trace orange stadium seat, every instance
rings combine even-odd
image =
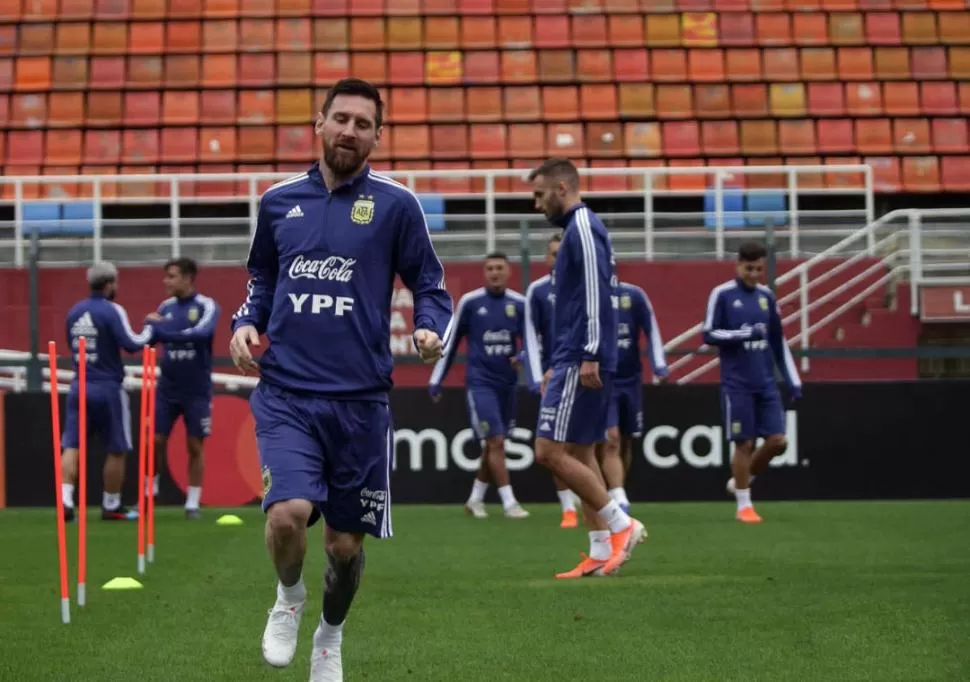
[[[6,168],[92,172],[170,168],[296,167],[314,156],[311,123],[329,84],[353,74],[387,89],[386,137],[374,159],[389,168],[425,165],[448,169],[482,163],[504,167],[551,153],[570,153],[583,165],[642,163],[809,163],[861,158],[872,164],[879,188],[906,191],[963,191],[970,184],[967,118],[970,114],[970,9],[961,0],[335,0],[33,0],[0,5],[0,155]],[[604,190],[638,186],[641,180],[600,177],[585,184]],[[848,186],[859,178],[831,172],[818,186]],[[199,195],[217,195],[228,183],[193,183]],[[703,186],[703,175],[675,177],[670,187]],[[481,182],[460,178],[444,182],[449,191],[483,186]],[[121,196],[155,189],[137,183],[116,188]]]

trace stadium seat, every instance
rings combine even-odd
[[[23,204],[23,226],[25,234],[30,234],[35,231],[41,235],[59,234],[61,230],[61,207],[59,203],[43,201],[30,201]]]

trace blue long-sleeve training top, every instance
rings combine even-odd
[[[66,318],[66,335],[71,351],[76,384],[79,359],[80,337],[86,337],[86,381],[91,382],[107,382],[119,384],[123,382],[125,374],[121,351],[132,353],[139,351],[153,340],[153,325],[146,325],[141,333],[135,333],[131,327],[127,313],[123,307],[94,292],[89,297],[78,302],[69,311]]]
[[[732,390],[757,391],[777,390],[774,368],[777,364],[789,388],[801,388],[801,381],[792,356],[783,335],[781,318],[774,293],[767,287],[758,284],[755,288],[748,288],[738,278],[714,288],[709,297],[703,329],[705,343],[719,347],[722,387]]]
[[[414,328],[435,331],[442,338],[451,319],[452,301],[444,285],[444,271],[432,245],[423,210],[416,196],[408,188],[366,167],[360,174],[329,191],[316,162],[308,171],[270,187],[261,198],[256,228],[247,262],[249,274],[248,296],[232,319],[233,331],[246,324],[267,335],[269,346],[258,360],[261,380],[297,392],[336,398],[386,401],[391,386],[390,305],[396,273],[414,296]]]
[[[654,375],[664,378],[668,373],[666,358],[660,331],[652,305],[644,290],[637,286],[621,281],[616,291],[618,302],[617,316],[618,320],[618,355],[616,377],[617,382],[640,380],[642,376],[642,357],[640,351],[640,331],[648,338],[647,352]]]
[[[442,357],[434,367],[429,383],[431,395],[436,395],[454,359],[462,339],[467,337],[466,386],[470,388],[481,387],[506,388],[517,384],[518,372],[512,361],[513,357],[519,362],[526,360],[524,349],[532,332],[525,322],[525,298],[517,292],[507,289],[500,293],[494,293],[485,288],[479,288],[466,294],[460,299],[452,322],[445,336]],[[535,380],[533,372],[527,368],[530,384]]]
[[[214,299],[196,292],[183,298],[173,297],[165,300],[156,311],[166,319],[155,326],[155,340],[164,343],[164,350],[159,360],[161,375],[158,385],[160,390],[173,396],[206,396],[212,394],[212,373],[213,339],[221,311]]]
[[[611,242],[606,228],[596,215],[582,202],[566,212],[557,222],[564,230],[554,269],[555,274],[554,339],[551,362],[553,366],[593,361],[599,362],[601,371],[615,372],[617,360],[617,317],[613,302],[613,291],[618,283],[615,273],[615,262]]]
[[[527,290],[525,308],[526,324],[532,331],[532,337],[526,337],[526,351],[531,372],[539,376],[539,381],[533,384],[533,388],[537,387],[543,374],[551,367],[551,351],[554,338],[553,328],[555,295],[553,288],[553,273],[542,277],[531,283]],[[529,343],[530,338],[534,339],[536,343]]]

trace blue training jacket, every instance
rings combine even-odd
[[[155,340],[164,343],[164,350],[159,359],[161,374],[158,384],[159,389],[170,396],[207,396],[212,394],[212,373],[213,339],[221,310],[214,299],[198,293],[194,293],[184,298],[170,297],[158,307],[158,312],[166,321],[155,326]]]
[[[69,311],[66,318],[66,334],[72,355],[72,364],[76,374],[78,368],[80,337],[86,338],[86,380],[93,383],[106,382],[122,384],[125,374],[121,351],[136,353],[146,345],[152,343],[154,330],[151,325],[146,325],[141,333],[136,333],[132,330],[127,313],[123,307],[99,294],[93,293],[88,297],[78,302]],[[77,374],[71,388],[76,386]]]
[[[261,198],[257,226],[246,265],[250,275],[247,298],[232,318],[233,331],[247,324],[266,334],[270,344],[259,360],[261,380],[291,391],[336,398],[388,401],[393,363],[390,347],[390,308],[395,273],[414,294],[414,329],[430,329],[443,338],[452,314],[452,301],[444,285],[444,271],[432,245],[424,214],[416,195],[407,188],[367,167],[331,192],[324,184],[317,162],[308,171],[270,187]]]

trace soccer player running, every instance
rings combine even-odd
[[[88,435],[98,434],[107,451],[103,473],[102,520],[132,520],[138,517],[137,511],[127,509],[122,503],[121,494],[125,471],[125,456],[132,450],[130,401],[123,384],[125,374],[121,351],[136,353],[152,341],[153,329],[149,324],[138,335],[132,330],[126,310],[114,302],[118,286],[118,271],[112,263],[102,262],[89,268],[86,273],[91,295],[77,303],[67,313],[66,324],[67,339],[72,351],[72,361],[75,373],[67,398],[65,423],[62,438],[62,491],[65,519],[70,522],[75,518],[74,491],[78,473],[79,445],[79,387],[77,375],[79,364],[78,350],[81,337],[86,338],[86,383]]]
[[[259,371],[260,379],[250,398],[263,476],[266,545],[279,578],[275,603],[270,612],[261,643],[265,661],[281,668],[293,660],[306,594],[302,573],[307,531],[322,515],[327,559],[322,615],[313,637],[310,681],[321,682],[343,681],[341,651],[344,623],[364,570],[363,536],[392,537],[390,476],[393,453],[393,430],[387,395],[391,389],[390,306],[395,273],[414,294],[414,342],[423,361],[432,363],[441,356],[441,338],[451,319],[452,305],[418,198],[404,186],[371,170],[366,161],[382,137],[383,104],[376,88],[363,80],[341,79],[329,91],[315,122],[315,132],[323,141],[323,158],[306,172],[272,186],[261,197],[256,228],[247,263],[249,273],[248,296],[233,318],[232,358],[241,371]],[[270,344],[257,362],[250,351],[264,332]]]
[[[633,439],[641,436],[643,427],[642,390],[642,364],[640,350],[641,330],[648,340],[649,354],[653,374],[665,383],[668,372],[662,338],[652,305],[643,289],[630,283],[620,282],[615,292],[618,304],[617,367],[610,404],[606,443],[597,446],[597,453],[610,497],[616,501],[626,513],[630,512],[630,503],[625,490],[625,482],[632,461]]]
[[[157,466],[160,471],[167,456],[168,439],[176,420],[181,416],[185,425],[189,464],[185,515],[188,520],[201,519],[200,506],[204,468],[203,451],[204,441],[211,431],[212,381],[212,349],[215,330],[220,314],[220,308],[214,300],[197,292],[194,285],[198,270],[195,260],[180,257],[165,264],[163,283],[169,296],[146,320],[156,325],[155,340],[165,344],[160,365],[161,375],[156,390],[156,409],[155,432]],[[154,481],[154,495],[158,490],[158,474]]]
[[[526,350],[530,367],[537,363],[542,372],[532,389],[535,393],[539,393],[542,379],[550,372],[551,348],[554,336],[552,325],[554,301],[553,285],[554,267],[561,242],[561,235],[555,234],[548,240],[545,261],[550,273],[539,278],[528,287],[526,294],[525,313],[527,326],[532,329],[532,335],[526,337]],[[561,480],[553,475],[553,480],[562,509],[560,527],[568,529],[577,527],[578,523],[575,505],[575,496]],[[537,343],[530,343],[529,339],[535,339]]]
[[[605,439],[610,396],[617,358],[617,318],[612,295],[617,283],[612,246],[605,226],[580,198],[578,170],[565,158],[551,158],[530,173],[529,180],[533,185],[536,210],[542,211],[551,222],[564,229],[561,247],[554,266],[554,335],[551,362],[552,371],[544,381],[536,434],[536,458],[580,497],[589,533],[590,551],[573,570],[556,575],[564,579],[613,574],[628,560],[635,546],[647,537],[643,524],[629,517],[608,494],[595,455],[595,444]]]
[[[530,516],[516,500],[506,466],[505,438],[515,426],[517,399],[518,368],[524,356],[522,339],[532,332],[525,323],[525,299],[521,294],[508,288],[509,264],[505,254],[496,252],[486,256],[484,265],[485,285],[466,294],[460,299],[452,322],[445,334],[442,357],[433,369],[429,383],[429,392],[436,403],[441,398],[441,387],[463,338],[467,337],[466,402],[473,431],[483,445],[482,461],[464,509],[475,518],[488,518],[484,498],[491,478],[497,486],[505,516],[514,520]],[[540,370],[538,366],[529,368],[533,383],[539,381]]]
[[[781,317],[774,293],[760,282],[764,273],[766,250],[761,244],[748,241],[739,247],[735,279],[714,288],[709,297],[703,329],[705,343],[719,348],[723,417],[728,438],[735,444],[732,467],[733,478],[728,481],[727,490],[735,495],[737,503],[736,519],[746,523],[759,523],[762,519],[755,511],[751,499],[750,482],[767,468],[772,458],[784,453],[787,447],[784,407],[775,377],[775,363],[780,368],[793,401],[801,396],[801,381],[783,333]],[[755,440],[759,437],[765,438],[762,446],[755,451]]]

